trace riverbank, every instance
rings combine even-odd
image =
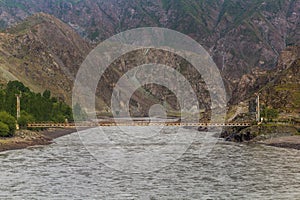
[[[227,141],[243,143],[254,143],[284,148],[289,148],[296,149],[300,150],[300,135],[299,128],[291,125],[283,125],[265,124],[263,125],[255,125],[250,127],[244,128],[229,128],[225,129],[221,135],[221,137]]]
[[[10,150],[14,150],[26,148],[31,146],[42,145],[48,145],[52,143],[54,139],[73,133],[77,131],[76,129],[46,129],[48,130],[40,131],[35,131],[23,130],[17,131],[14,137],[10,138],[0,138],[0,152]]]
[[[288,148],[300,150],[300,136],[298,135],[296,136],[288,136],[284,137],[274,138],[259,142],[258,143],[270,146],[273,146],[283,148]]]
[[[284,148],[290,148],[300,150],[300,139],[299,126],[298,128],[291,126],[275,126],[265,125],[263,126],[252,126],[247,128],[237,129],[225,129],[221,135],[226,141],[237,142],[254,143]],[[54,139],[73,133],[77,131],[76,129],[66,129],[52,128],[42,131],[35,131],[23,130],[17,131],[14,137],[10,138],[0,138],[0,152],[4,151],[22,149],[32,146],[41,145],[48,145],[52,143]]]

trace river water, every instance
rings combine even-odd
[[[257,145],[250,145],[227,143],[220,141],[214,145],[212,149],[207,155],[202,157],[198,155],[201,145],[199,141],[191,145],[185,153],[172,163],[158,170],[145,173],[130,173],[113,169],[102,163],[91,154],[83,144],[78,134],[74,133],[56,140],[52,145],[35,147],[22,150],[4,152],[0,153],[0,199],[300,199],[300,151]],[[115,133],[116,130],[108,127],[105,131]],[[111,159],[118,159],[116,155],[112,154]],[[139,151],[144,149],[141,143]],[[107,153],[112,149],[107,148]]]

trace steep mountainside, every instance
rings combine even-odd
[[[33,90],[38,92],[42,92],[46,89],[50,90],[55,95],[71,103],[71,94],[74,81],[79,67],[92,47],[68,26],[56,18],[47,14],[39,13],[24,19],[26,20],[12,27],[1,33],[0,44],[0,80],[5,83],[10,80],[18,80],[22,82]],[[131,69],[139,65],[150,63],[158,63],[172,66],[188,79],[192,86],[198,96],[200,107],[203,111],[208,110],[211,100],[206,88],[206,84],[197,72],[188,62],[172,53],[164,52],[153,49],[146,49],[129,53],[116,60],[105,73],[99,84],[97,92],[97,108],[107,114],[110,110],[107,106],[111,103],[112,86],[117,83],[121,76]],[[178,110],[180,109],[178,101],[173,93],[166,88],[156,85],[147,85],[138,89],[132,98],[131,107],[131,111],[133,115],[147,115],[150,107],[154,104],[165,104],[170,114],[176,115]],[[165,79],[165,74],[161,74],[161,80]],[[146,74],[140,74],[143,76],[149,76]]]
[[[224,106],[226,100],[215,97],[211,98],[207,88],[207,86],[202,77],[195,68],[192,67],[191,64],[179,56],[172,53],[153,49],[142,49],[144,50],[139,50],[126,54],[111,64],[109,68],[104,74],[101,81],[99,82],[97,95],[102,97],[106,103],[106,105],[110,105],[111,100],[111,96],[113,89],[113,85],[116,84],[123,74],[136,67],[145,64],[149,64],[156,63],[168,66],[171,66],[186,78],[190,84],[198,98],[200,110],[204,113],[210,111],[211,102],[214,101],[216,107],[220,107],[222,102]],[[179,100],[174,93],[167,88],[154,84],[148,84],[138,89],[133,95],[131,99],[131,113],[134,115],[147,115],[150,108],[153,104],[160,104],[165,106],[169,114],[177,115],[181,109],[179,105],[184,103]],[[151,80],[153,75],[145,73],[136,72],[135,77],[136,81],[146,79]],[[162,71],[156,75],[161,80],[169,81],[168,76]],[[185,97],[182,101],[187,104],[192,103],[192,98]],[[215,88],[215,93],[219,94],[223,91],[218,91],[219,88]],[[184,88],[177,88],[178,90],[182,90]],[[125,102],[121,102],[121,104],[125,105]]]
[[[159,26],[174,29],[189,35],[202,44],[211,54],[226,78],[233,83],[237,83],[242,75],[251,72],[253,67],[265,68],[274,67],[280,52],[288,45],[299,45],[300,37],[300,1],[296,0],[244,0],[240,1],[234,0],[156,0],[149,1],[139,0],[58,0],[2,0],[0,5],[0,25],[5,26],[13,24],[31,14],[40,11],[52,14],[70,25],[82,35],[94,41],[100,41],[121,31],[137,27],[150,26]]]
[[[299,88],[298,81],[299,67],[297,59],[299,54],[299,49],[290,47],[280,54],[288,45],[300,45],[300,1],[294,0],[251,0],[238,1],[234,0],[158,0],[149,1],[135,0],[57,0],[1,0],[0,5],[0,27],[11,27],[1,32],[0,45],[0,81],[4,82],[17,79],[23,82],[32,89],[36,91],[51,90],[53,94],[67,100],[70,104],[70,98],[73,81],[79,66],[85,57],[92,48],[92,44],[81,38],[80,34],[91,41],[98,42],[103,40],[116,33],[136,27],[153,26],[167,27],[187,34],[197,40],[210,52],[221,71],[228,89],[229,96],[233,92],[231,104],[235,104],[253,97],[254,92],[261,91],[262,95],[262,101],[266,104],[279,109],[298,110]],[[100,84],[97,92],[99,99],[99,110],[110,110],[103,104],[110,105],[112,87],[122,74],[138,64],[160,61],[161,64],[169,64],[181,72],[191,83],[195,91],[206,91],[198,94],[200,104],[202,109],[206,109],[211,100],[205,88],[205,84],[200,75],[195,73],[189,64],[181,60],[177,56],[150,50],[145,57],[144,50],[125,55],[114,63],[112,68],[105,73],[105,81]],[[168,95],[167,103],[174,111],[178,110],[178,103],[174,95],[164,88],[158,86],[148,85],[138,90],[133,97],[131,107],[133,113],[144,115],[151,105],[155,103],[162,103]],[[25,17],[41,11],[55,15],[39,13],[27,18]]]
[[[298,119],[300,116],[300,47],[296,48],[297,56],[293,62],[287,65],[284,64],[290,62],[290,56],[288,60],[280,60],[285,62],[279,63],[279,70],[276,74],[272,81],[265,86],[260,92],[261,94],[262,102],[267,106],[277,109],[282,112],[290,113],[294,113],[298,115]]]
[[[285,113],[293,113],[299,116],[300,112],[300,47],[289,47],[281,53],[279,58],[277,66],[275,70],[269,71],[260,72],[257,70],[248,75],[244,75],[241,80],[238,89],[234,93],[231,104],[234,104],[251,99],[256,98],[256,94],[260,93],[261,103],[268,107],[271,107]]]
[[[77,72],[78,68],[91,48],[88,43],[83,40],[73,29],[56,18],[46,14],[39,13],[26,19],[25,21],[9,29],[1,34],[0,41],[0,76],[3,82],[10,80],[18,80],[24,83],[36,92],[41,92],[47,89],[51,90],[53,94],[65,100],[69,103],[71,102],[71,93],[73,85],[73,80]]]

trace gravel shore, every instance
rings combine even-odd
[[[33,131],[23,130],[17,131],[14,137],[10,138],[0,138],[0,152],[4,151],[21,149],[26,148],[31,146],[42,145],[48,145],[52,143],[54,139],[73,133],[77,131],[76,129],[47,129],[49,130],[42,131],[36,132],[38,131]]]

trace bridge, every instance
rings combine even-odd
[[[31,123],[26,126],[29,128],[91,128],[100,126],[101,127],[122,126],[165,126],[186,127],[247,127],[251,126],[251,123],[242,123],[244,122],[238,123],[193,123],[171,122],[97,122],[99,123],[91,122],[67,123],[57,123],[45,122],[43,123]]]

